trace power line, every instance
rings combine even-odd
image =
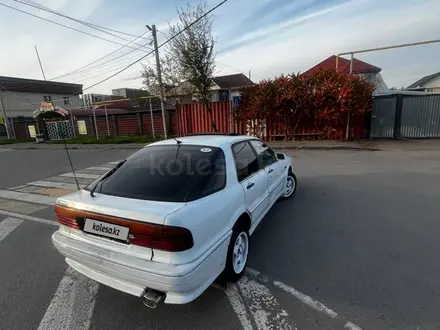
[[[106,28],[97,27],[93,25],[90,23],[76,19],[72,17],[65,15],[50,8],[30,0],[20,1],[22,0],[13,0],[13,1],[35,8],[66,18],[73,21],[104,33],[125,41],[129,41],[129,40],[125,38],[107,31],[106,32]],[[140,46],[139,44],[133,43],[136,45]]]
[[[0,5],[11,9],[25,14],[51,23],[74,31],[94,37],[108,42],[120,45],[125,46],[124,44],[108,39],[99,36],[68,26],[61,23],[56,22],[28,12],[22,10],[5,4],[4,3],[0,3]],[[134,49],[136,48],[130,47],[128,47]]]
[[[117,61],[113,63],[112,61],[108,61],[102,64],[95,66],[91,67],[90,70],[88,69],[74,73],[69,79],[73,79],[77,81],[85,80],[80,78],[85,77],[90,76],[90,74],[96,74],[100,70],[105,69],[103,70],[116,66],[114,65],[119,65],[119,67],[122,65],[126,65],[132,61],[140,55],[136,55]],[[102,73],[100,74],[104,74],[106,73]]]
[[[228,1],[229,0],[223,0],[223,1],[219,3],[219,4],[212,8],[203,15],[196,20],[174,35],[164,42],[160,44],[157,48],[158,49],[169,42],[188,29],[215,10]],[[131,63],[122,69],[106,78],[94,84],[83,89],[84,90],[82,91],[87,90],[100,84],[114,77],[122,72],[126,70],[135,64],[139,62],[148,56],[154,53],[154,50],[143,56],[137,60]]]
[[[90,67],[92,65],[102,60],[103,59],[108,57],[114,54],[125,47],[129,44],[148,33],[150,31],[146,31],[141,35],[137,37],[125,45],[120,47],[117,49],[108,54],[101,57],[88,64],[77,69],[62,75],[56,77],[50,80],[55,80],[66,76],[74,74],[78,72],[82,72],[86,70],[82,70],[86,68],[92,69],[101,65],[109,62],[109,61],[102,63],[99,65],[94,66]],[[142,47],[137,47],[139,48],[134,49],[129,52],[122,55],[111,60],[115,60],[119,58],[127,55],[134,52],[135,51],[140,50],[138,49]]]
[[[82,77],[75,78],[74,84],[75,83],[76,83],[87,80],[97,77],[107,74],[116,70],[118,70],[125,67],[127,65],[125,64],[121,66],[116,67],[105,72],[102,72],[98,74],[91,76],[87,77],[87,75],[84,76],[87,78],[77,79],[80,78]],[[83,91],[85,90],[84,88]]]
[[[136,35],[129,33],[124,32],[106,27],[101,26],[93,23],[91,23],[77,19],[74,19],[75,21],[84,23],[90,26],[92,26],[110,31],[124,35],[132,37],[136,37]],[[27,0],[28,3],[32,3],[36,5],[38,5],[47,9],[51,9],[49,7],[42,5],[36,2],[31,0]],[[143,38],[143,39],[148,40],[147,38]],[[51,11],[55,12],[57,11],[53,10]]]

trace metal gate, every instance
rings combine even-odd
[[[48,136],[50,140],[55,140],[68,139],[72,137],[72,130],[71,123],[68,121],[51,121],[49,122],[45,122],[45,125]]]
[[[396,98],[392,97],[390,98],[374,98],[373,101],[371,120],[370,137],[373,138],[393,138],[394,134],[394,130],[396,110]]]
[[[401,137],[406,138],[440,138],[440,95],[438,96],[412,97],[407,97],[403,98],[402,106],[401,129]]]

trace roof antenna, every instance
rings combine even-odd
[[[69,161],[70,166],[75,180],[78,191],[82,190],[81,189],[79,185],[78,179],[75,172],[70,155],[70,154],[67,147],[64,137],[63,136],[63,141],[64,145]]]
[[[62,138],[65,150],[66,151],[70,166],[75,180],[78,191],[80,191],[81,190],[73,165],[68,148],[67,147],[66,141],[63,133],[60,129],[58,125],[57,126],[59,134],[61,137]],[[55,107],[52,108],[56,109],[55,108]],[[74,127],[71,128],[74,129]],[[52,105],[53,106],[53,102]]]
[[[173,137],[171,138],[174,139],[177,143],[179,145],[183,142]]]
[[[72,162],[69,151],[68,150],[64,136],[61,131],[57,123],[58,132],[62,139],[68,158],[71,169],[76,183],[77,189],[80,190],[79,182],[78,181]],[[43,76],[45,81],[47,81],[46,78],[42,64],[40,59],[37,47],[35,45],[35,48],[37,56]],[[51,95],[49,95],[50,100],[49,101],[51,102],[49,102],[52,106],[53,111],[55,110],[55,106],[53,101]],[[72,125],[72,130],[74,130],[74,128]],[[72,113],[69,114],[72,116]],[[69,102],[70,104],[70,100],[69,98]]]

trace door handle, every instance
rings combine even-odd
[[[246,188],[249,189],[253,187],[255,185],[253,184],[255,183],[252,182],[248,183],[248,184]]]
[[[273,171],[273,169],[269,169],[268,172],[268,173],[272,173]]]

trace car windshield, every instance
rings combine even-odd
[[[224,153],[220,148],[208,146],[175,144],[177,145],[165,145],[146,147],[128,158],[126,162],[112,175],[102,182],[96,181],[85,189],[90,190],[96,186],[97,193],[144,200],[175,202],[186,202],[206,196],[224,188],[226,182]]]

